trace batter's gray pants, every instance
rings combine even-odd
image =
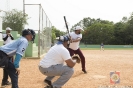
[[[46,68],[44,68],[40,66],[39,65],[39,69],[41,73],[47,76],[46,79],[47,80],[51,81],[55,76],[60,76],[54,83],[53,81],[53,85],[52,83],[53,87],[60,88],[70,79],[74,72],[73,68],[71,68],[65,65],[59,64],[55,65],[51,65],[53,66]]]

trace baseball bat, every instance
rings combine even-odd
[[[66,19],[65,15],[64,18],[64,19],[66,27],[69,37],[70,37],[68,25]]]
[[[68,33],[69,39],[70,37],[68,25],[66,19],[65,15],[64,18],[64,19],[66,27]],[[67,46],[69,47],[70,43],[70,40]]]

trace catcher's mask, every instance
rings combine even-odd
[[[68,36],[61,36],[57,38],[58,40],[57,44],[64,44],[62,43],[70,40]]]

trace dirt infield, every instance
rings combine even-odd
[[[107,50],[103,51],[97,50],[83,50],[83,52],[86,58],[86,62],[87,74],[84,74],[81,70],[81,66],[80,64],[76,64],[75,68],[74,66],[75,71],[72,77],[62,88],[133,88],[133,50]],[[19,87],[22,88],[44,88],[45,84],[44,85],[43,81],[46,76],[42,75],[39,71],[38,66],[38,64],[40,60],[34,59],[22,59],[20,65],[21,69],[21,73],[19,76]],[[120,83],[115,85],[120,87],[113,87],[114,85],[110,83],[110,72],[112,71],[119,71],[120,73]],[[0,69],[0,82],[2,78],[2,69]],[[5,88],[11,88],[11,86],[9,86]],[[58,78],[57,76],[53,81]],[[129,87],[126,87],[127,86]]]

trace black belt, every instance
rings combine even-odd
[[[2,53],[7,56],[8,56],[6,53],[1,50],[0,49],[0,53]]]

